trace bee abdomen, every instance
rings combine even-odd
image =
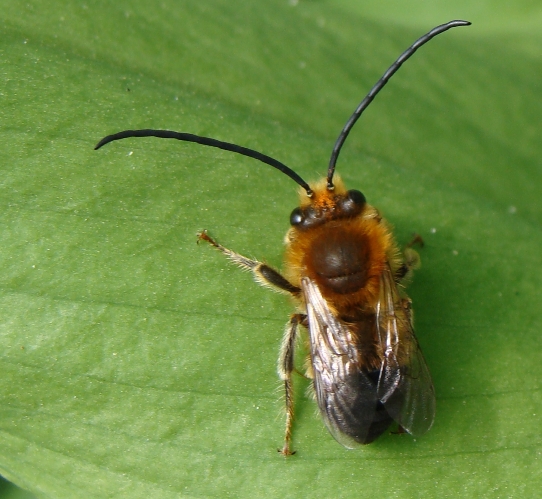
[[[344,436],[360,444],[369,444],[381,435],[394,421],[381,401],[377,398],[377,382],[379,374],[378,369],[369,373],[361,372],[347,376],[342,382],[336,386],[336,391],[327,393],[328,399],[325,404],[326,421],[331,432],[344,445]]]

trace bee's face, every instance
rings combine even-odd
[[[305,231],[322,225],[329,221],[354,218],[361,214],[366,205],[366,200],[364,195],[358,190],[346,190],[343,183],[340,178],[336,178],[335,188],[332,191],[327,189],[325,180],[321,181],[312,187],[313,193],[309,199],[303,191],[301,194],[301,201],[300,206],[294,209],[290,216],[290,223],[293,228],[301,231]]]

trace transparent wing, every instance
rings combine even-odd
[[[382,350],[382,359],[377,388],[377,397],[384,405],[389,415],[407,431],[414,436],[423,435],[432,425],[435,413],[435,396],[431,377],[413,330],[411,321],[410,302],[400,296],[390,268],[387,266],[381,277],[378,303],[376,309],[377,336]]]
[[[363,365],[359,344],[351,326],[339,320],[326,302],[316,284],[306,277],[302,279],[301,286],[306,300],[315,393],[318,405],[327,427],[336,440],[350,449],[360,443],[369,443],[385,431],[393,419],[414,436],[421,435],[430,429],[434,419],[435,409],[434,390],[430,374],[413,331],[411,321],[410,302],[399,295],[391,270],[387,267],[382,274],[378,301],[375,310],[375,339],[378,344],[380,367],[376,369]]]
[[[337,319],[322,296],[316,284],[308,278],[303,278],[301,284],[306,301],[310,340],[315,393],[318,405],[327,427],[336,440],[346,447],[351,448],[367,441],[367,435],[371,426],[375,420],[375,409],[378,405],[375,382],[360,368],[356,341],[347,325]]]

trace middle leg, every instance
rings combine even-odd
[[[278,450],[282,455],[287,456],[294,454],[296,452],[290,450],[290,446],[292,434],[292,428],[294,416],[294,402],[293,395],[292,374],[294,370],[294,360],[295,346],[299,324],[306,325],[307,316],[303,314],[294,314],[287,325],[280,352],[278,364],[278,372],[280,379],[284,381],[286,412],[285,439],[283,448]]]

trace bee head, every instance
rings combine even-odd
[[[295,208],[290,215],[290,223],[293,227],[304,230],[321,225],[329,221],[348,218],[353,218],[359,215],[363,210],[366,204],[366,198],[359,190],[347,190],[339,176],[335,178],[334,190],[328,188],[327,180],[323,179],[314,185],[311,185],[312,194],[309,198],[303,190],[300,191],[301,202],[299,207]]]

